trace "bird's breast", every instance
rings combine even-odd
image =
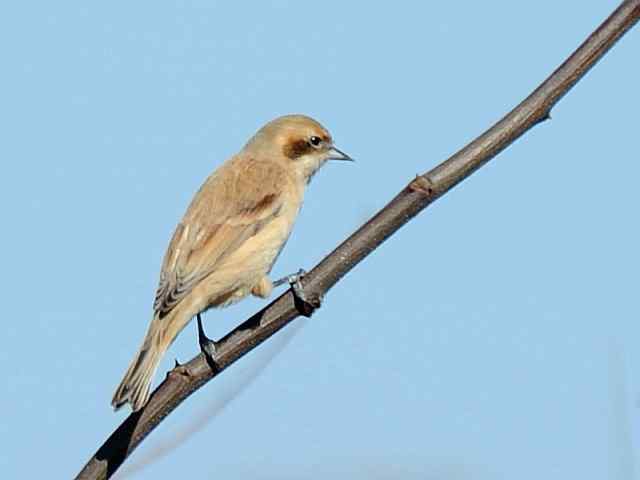
[[[301,207],[303,197],[297,192],[288,192],[277,215],[276,215],[251,237],[247,239],[243,245],[227,259],[225,266],[236,266],[250,276],[256,275],[261,276],[267,274],[270,270],[286,242],[290,234]],[[253,278],[246,280],[251,283]]]

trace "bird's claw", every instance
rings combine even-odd
[[[273,282],[273,287],[277,287],[284,284],[293,285],[294,283],[299,281],[299,279],[307,273],[304,269],[299,269],[296,273],[285,276]]]
[[[303,316],[310,317],[316,309],[320,307],[322,299],[321,296],[311,295],[306,292],[302,284],[301,280],[307,273],[303,268],[294,274],[288,275],[274,282],[274,286],[278,286],[288,282],[294,294],[294,300],[296,307]]]

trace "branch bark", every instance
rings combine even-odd
[[[304,277],[303,283],[306,292],[319,299],[346,274],[390,236],[421,211],[490,160],[535,125],[550,118],[550,110],[614,44],[626,32],[640,19],[640,0],[625,0],[586,41],[528,97],[488,130],[438,166],[413,180],[388,204],[326,257]],[[78,474],[77,479],[108,479],[149,433],[187,397],[227,367],[300,315],[292,294],[289,290],[228,334],[220,341],[218,370],[212,370],[202,354],[171,370],[164,381],[154,392],[149,402],[143,410],[132,414],[117,428]]]

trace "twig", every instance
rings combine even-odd
[[[600,27],[545,81],[527,98],[491,128],[440,165],[413,180],[386,206],[324,259],[304,277],[303,283],[307,294],[320,298],[348,272],[409,220],[482,166],[532,127],[548,118],[551,109],[640,17],[640,0],[627,0],[622,3]],[[140,411],[132,414],[117,428],[80,472],[76,479],[108,479],[146,436],[188,396],[227,367],[301,314],[294,304],[293,295],[288,291],[221,339],[219,350],[219,371],[212,371],[202,354],[169,372],[166,379],[155,391],[146,407]]]

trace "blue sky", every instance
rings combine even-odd
[[[385,4],[285,2],[12,2],[0,7],[2,172],[0,194],[3,312],[0,359],[5,371],[0,469],[4,478],[71,477],[126,415],[110,411],[109,400],[147,326],[161,258],[177,221],[204,178],[270,118],[293,111],[314,116],[330,129],[338,145],[358,160],[355,165],[330,164],[314,178],[294,233],[274,269],[274,277],[312,266],[396,193],[416,174],[431,168],[487,128],[523,98],[571,52],[617,6],[616,2],[394,2]],[[197,422],[201,428],[162,458],[129,478],[314,478],[591,479],[629,479],[640,470],[640,380],[638,283],[640,230],[638,223],[638,98],[640,31],[630,32],[552,112],[553,121],[543,123],[405,227],[338,284],[313,319],[288,328],[186,401],[135,453],[130,463],[139,462]],[[231,308],[206,314],[208,333],[220,336],[265,303],[252,299]],[[194,325],[182,332],[160,369],[198,353]],[[197,419],[213,411],[219,412],[207,424]]]

